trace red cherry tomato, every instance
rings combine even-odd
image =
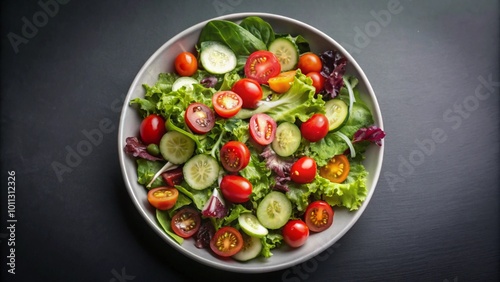
[[[269,145],[274,140],[276,132],[277,124],[269,115],[261,113],[253,115],[250,119],[249,124],[249,130],[251,138],[257,143],[264,146]]]
[[[309,157],[302,157],[294,163],[291,167],[290,176],[291,174],[291,180],[297,183],[303,184],[310,183],[315,179],[317,170],[317,166],[315,160]]]
[[[282,230],[283,239],[288,245],[294,248],[300,247],[306,242],[309,235],[309,229],[307,225],[301,220],[289,220],[285,225]]]
[[[237,141],[230,141],[223,145],[220,151],[220,160],[224,168],[228,171],[233,172],[237,172],[246,167],[250,160],[250,152],[248,148],[244,143]]]
[[[281,66],[278,59],[272,52],[268,51],[260,50],[262,51],[256,51],[249,55],[244,68],[245,76],[249,78],[255,79],[258,83],[263,84],[267,84],[269,79],[270,78],[278,75],[281,71]]]
[[[306,209],[304,216],[306,224],[311,231],[316,232],[320,232],[325,230],[331,226],[333,222],[334,212],[331,206],[325,201],[320,200],[310,203]]]
[[[239,95],[243,101],[242,107],[251,109],[256,107],[258,102],[262,99],[263,95],[262,89],[260,85],[256,80],[248,78],[244,78],[235,82],[232,88],[232,91]]]
[[[154,143],[158,145],[162,137],[166,131],[164,118],[154,114],[151,114],[144,119],[141,123],[140,128],[140,133],[141,139],[146,145]]]
[[[197,59],[196,58],[192,53],[188,52],[181,52],[176,58],[174,62],[175,69],[177,73],[181,76],[191,76],[197,71],[198,67]]]
[[[302,73],[307,74],[310,72],[320,72],[322,68],[322,64],[321,60],[318,55],[317,55],[313,53],[305,53],[299,57],[298,68],[301,69]]]
[[[252,192],[252,184],[245,178],[241,176],[237,175],[227,175],[222,178],[220,185],[220,188],[224,198],[233,203],[243,203],[248,201]]]
[[[228,118],[232,117],[238,113],[241,108],[243,104],[243,100],[239,95],[232,91],[222,91],[215,93],[212,97],[212,102],[216,113],[220,116],[224,118]]]
[[[308,72],[306,76],[311,78],[313,82],[312,84],[315,88],[317,93],[321,92],[324,88],[325,78],[318,72]]]
[[[210,242],[210,247],[213,252],[220,256],[225,257],[229,257],[235,254],[241,250],[243,246],[243,238],[240,232],[236,229],[232,227],[226,226],[221,228],[215,233]]]
[[[166,210],[170,209],[174,206],[177,201],[179,193],[177,189],[172,187],[160,187],[149,190],[147,197],[150,204],[154,207],[160,210]]]
[[[171,223],[171,227],[175,234],[184,238],[188,238],[194,235],[199,230],[201,223],[201,218],[199,212],[193,208],[189,207],[185,207],[176,212],[172,218]]]
[[[215,116],[212,110],[207,106],[201,103],[192,103],[187,107],[185,114],[185,121],[188,126],[194,133],[199,134],[204,134],[210,131],[214,127],[215,123]]]
[[[311,142],[316,142],[320,140],[326,136],[329,130],[329,122],[327,117],[323,114],[317,113],[310,117],[306,122],[302,123],[300,129],[302,136],[306,139]]]

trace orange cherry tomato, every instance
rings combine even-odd
[[[310,72],[320,72],[322,68],[322,64],[321,60],[318,55],[308,52],[310,53],[305,53],[299,57],[298,68],[301,69],[302,73],[307,74]]]
[[[324,166],[320,168],[319,174],[323,177],[330,180],[332,182],[337,183],[341,183],[346,180],[350,170],[350,163],[345,155],[336,155]]]
[[[293,82],[296,72],[294,69],[293,71],[291,71],[283,72],[276,76],[269,79],[268,82],[270,88],[274,91],[278,93],[284,93],[289,90]]]
[[[149,190],[148,195],[148,202],[154,207],[160,210],[166,210],[170,209],[174,206],[177,201],[179,193],[177,189],[172,187],[160,187]]]
[[[188,52],[181,52],[176,58],[174,63],[175,69],[178,74],[182,76],[191,76],[197,71],[198,67],[198,63],[196,58],[192,53]]]

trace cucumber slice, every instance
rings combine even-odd
[[[220,42],[212,41],[201,42],[200,61],[201,65],[205,68],[205,70],[213,74],[223,74],[228,72],[232,70],[236,67],[237,63],[237,59],[235,54],[230,48]]]
[[[295,69],[298,63],[299,57],[299,52],[298,48],[295,43],[293,43],[290,39],[286,38],[276,38],[269,46],[269,51],[273,53],[278,59],[280,63],[281,67],[281,71],[286,71],[290,70]]]
[[[198,154],[187,161],[183,167],[183,172],[184,178],[188,185],[192,188],[196,190],[202,190],[209,187],[217,181],[219,173],[219,165],[216,159],[208,155],[202,154]]]
[[[346,103],[339,99],[333,99],[325,102],[325,114],[328,119],[329,123],[329,131],[333,131],[338,129],[343,126],[348,119],[349,113],[349,109]]]
[[[292,213],[292,205],[289,199],[283,193],[276,191],[272,191],[262,199],[257,208],[257,217],[261,224],[265,227],[269,229],[278,229],[284,226],[288,221]]]
[[[238,218],[238,222],[242,230],[247,234],[253,237],[261,238],[268,234],[268,230],[259,222],[256,216],[250,213],[242,213]]]
[[[195,142],[187,136],[181,133],[174,131],[169,131],[164,134],[160,141],[159,147],[161,155],[168,161],[174,164],[180,164],[184,163],[193,155],[195,148]]]
[[[288,122],[283,122],[277,127],[276,131],[275,138],[272,143],[272,148],[279,156],[286,157],[291,155],[299,148],[301,141],[301,133],[299,128],[295,124]]]
[[[174,82],[172,85],[172,91],[176,91],[185,86],[186,88],[186,90],[192,90],[193,88],[193,86],[191,85],[199,83],[197,80],[191,77],[181,77],[174,81]]]
[[[232,256],[235,259],[239,261],[247,261],[256,257],[259,255],[262,249],[263,245],[260,238],[249,236],[245,234],[242,234],[244,240],[242,249],[239,252]]]

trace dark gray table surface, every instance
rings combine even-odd
[[[1,281],[255,281],[260,279],[287,281],[498,281],[499,275],[499,37],[499,1],[264,1],[260,0],[162,1],[75,1],[63,0],[20,1],[8,0],[1,3],[1,192]],[[364,70],[374,88],[382,111],[386,133],[383,169],[372,200],[355,226],[325,254],[292,268],[270,273],[253,275],[229,273],[204,266],[178,253],[151,230],[134,207],[125,188],[118,162],[117,131],[121,106],[132,80],[150,55],[171,37],[194,24],[217,16],[238,12],[269,12],[291,17],[318,28],[346,47]],[[9,273],[10,249],[15,242],[15,274]],[[102,138],[85,143],[87,133],[100,130]],[[15,211],[15,229],[8,229],[8,211]],[[68,170],[58,176],[54,169],[54,163],[66,164]],[[15,202],[8,202],[8,187],[15,185]],[[78,149],[86,154],[68,159],[69,152]],[[15,184],[9,184],[9,173],[15,172]]]

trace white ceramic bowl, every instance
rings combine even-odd
[[[133,202],[142,216],[154,231],[170,245],[181,253],[195,260],[212,267],[230,271],[251,273],[275,271],[296,265],[309,259],[322,252],[339,240],[356,222],[367,206],[374,192],[379,176],[382,164],[384,146],[371,146],[367,152],[364,164],[369,174],[367,182],[368,195],[364,203],[357,211],[351,212],[344,209],[336,209],[332,227],[321,233],[311,234],[306,244],[297,249],[290,249],[285,246],[273,250],[273,256],[267,259],[263,258],[255,259],[244,263],[231,260],[221,260],[206,249],[197,249],[194,245],[192,239],[186,240],[181,246],[172,240],[157,223],[154,209],[147,203],[147,192],[145,188],[137,183],[137,177],[135,160],[124,153],[125,139],[130,136],[137,136],[141,120],[135,109],[129,106],[129,102],[132,98],[145,96],[142,84],[154,84],[160,72],[172,72],[175,55],[183,51],[194,51],[194,46],[197,42],[200,31],[207,21],[194,25],[170,39],[151,56],[137,74],[130,88],[121,113],[118,137],[119,158],[125,183]],[[382,118],[375,94],[367,78],[361,68],[349,53],[338,43],[322,32],[302,22],[278,15],[261,13],[242,13],[223,16],[218,18],[237,22],[248,16],[258,16],[269,22],[276,32],[287,33],[304,36],[310,44],[312,51],[317,53],[329,50],[338,50],[349,60],[346,73],[355,75],[359,80],[358,87],[363,94],[363,99],[372,111],[376,125],[383,129]]]

